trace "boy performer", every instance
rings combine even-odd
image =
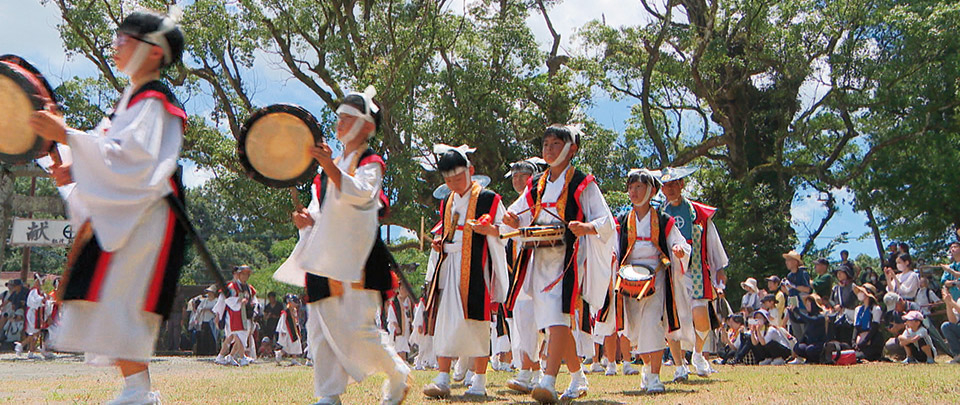
[[[70,147],[73,163],[52,166],[52,174],[59,186],[76,183],[69,199],[71,214],[83,213],[82,222],[68,259],[68,272],[59,297],[64,301],[61,322],[51,340],[59,350],[85,352],[91,363],[118,366],[125,381],[124,389],[112,403],[158,403],[156,393],[151,393],[148,366],[162,321],[168,317],[173,301],[183,257],[184,234],[165,198],[169,195],[182,199],[182,189],[175,173],[187,116],[169,88],[160,81],[160,70],[180,61],[185,39],[173,18],[148,12],[133,12],[120,23],[114,43],[114,59],[119,70],[130,77],[130,85],[123,93],[114,113],[89,134],[67,127],[61,119],[45,111],[35,112],[30,124],[39,136]]]
[[[224,321],[224,329],[225,337],[220,351],[214,362],[223,365],[248,366],[253,360],[251,354],[257,353],[252,343],[256,294],[255,288],[247,282],[252,273],[252,268],[246,265],[234,266],[233,273],[234,279],[227,284],[227,291],[221,292],[213,311]]]
[[[671,352],[677,365],[674,379],[685,380],[689,373],[683,362],[683,350],[691,348],[693,352],[692,362],[698,375],[704,378],[715,372],[703,355],[703,347],[706,339],[713,329],[720,327],[719,323],[713,326],[708,305],[722,294],[727,279],[724,269],[729,263],[716,227],[712,220],[717,209],[685,198],[682,194],[685,183],[684,178],[697,170],[693,167],[682,167],[678,168],[666,167],[661,172],[662,191],[667,200],[659,206],[658,211],[674,218],[677,228],[692,247],[690,266],[685,273],[686,280],[683,285],[692,286],[692,289],[678,288],[679,293],[689,295],[677,305],[680,312],[681,322],[688,323],[692,316],[693,335],[684,327],[680,333],[672,333],[668,336]]]
[[[586,325],[582,318],[589,316],[603,305],[610,280],[616,230],[613,218],[601,193],[592,176],[584,174],[570,164],[578,149],[581,135],[580,130],[572,126],[552,125],[546,129],[543,139],[543,157],[550,166],[549,170],[529,182],[522,196],[509,209],[504,218],[504,224],[515,229],[532,225],[566,225],[561,240],[524,246],[519,265],[514,275],[513,289],[508,300],[508,309],[523,296],[531,296],[537,329],[546,329],[548,338],[546,370],[538,385],[532,392],[533,398],[542,403],[553,403],[559,401],[555,385],[561,362],[565,361],[573,378],[561,398],[574,399],[587,394],[587,380],[580,366],[572,330]],[[577,317],[577,310],[582,308],[584,317]]]
[[[275,353],[277,361],[280,361],[284,355],[299,357],[303,354],[302,345],[301,333],[299,325],[299,315],[297,309],[297,305],[298,299],[296,295],[288,294],[285,298],[285,309],[281,313],[276,329],[278,347]]]
[[[293,213],[293,222],[300,231],[300,238],[291,255],[274,274],[276,280],[306,287],[309,352],[313,359],[315,396],[320,397],[319,404],[337,404],[349,381],[359,382],[369,375],[379,372],[388,374],[383,389],[382,404],[400,404],[407,394],[410,370],[398,356],[384,334],[377,329],[374,319],[383,301],[381,294],[395,287],[390,273],[393,259],[379,235],[379,212],[387,208],[387,200],[381,189],[386,164],[368,145],[368,140],[379,127],[381,119],[380,106],[373,98],[377,91],[371,86],[362,93],[349,93],[338,107],[337,137],[343,145],[343,153],[338,159],[332,159],[332,149],[325,142],[310,148],[310,154],[321,164],[322,172],[314,179],[310,205]]]
[[[644,297],[629,297],[616,293],[622,300],[623,319],[626,326],[626,336],[636,347],[644,363],[641,375],[641,388],[650,393],[664,392],[664,386],[659,377],[663,350],[665,345],[664,336],[681,328],[676,302],[680,297],[676,293],[673,280],[682,277],[690,247],[677,228],[673,219],[657,212],[651,207],[650,200],[661,188],[656,174],[644,169],[633,169],[627,176],[627,189],[632,206],[632,210],[620,217],[618,261],[621,265],[641,265],[653,270],[655,282],[653,295]]]
[[[495,225],[500,223],[505,211],[498,194],[483,187],[471,179],[475,171],[466,154],[475,150],[464,145],[456,148],[438,143],[433,152],[440,155],[437,166],[451,192],[440,204],[439,238],[434,239],[426,277],[428,281],[426,311],[428,322],[427,334],[433,336],[433,347],[438,359],[439,373],[432,383],[425,386],[423,392],[427,397],[447,397],[450,393],[450,370],[452,361],[459,356],[463,362],[473,357],[475,372],[466,395],[486,396],[486,370],[490,352],[490,322],[494,304],[505,300],[508,286],[508,279],[505,248],[499,237],[499,228]]]
[[[513,310],[505,309],[514,361],[520,369],[515,376],[506,383],[508,388],[528,395],[539,381],[542,374],[538,353],[540,334],[534,318],[532,297],[526,296],[520,296],[513,304]],[[511,164],[511,169],[504,177],[510,178],[514,190],[521,197],[530,178],[537,178],[547,165],[543,158],[533,157]],[[519,261],[520,243],[510,239],[507,243],[507,258],[512,282]],[[510,291],[520,287],[511,285]]]

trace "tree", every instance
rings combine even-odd
[[[738,278],[766,273],[780,267],[779,255],[794,245],[795,236],[789,221],[789,209],[799,183],[807,181],[822,189],[842,188],[864,173],[878,152],[921,136],[940,126],[935,119],[958,105],[944,98],[917,100],[899,97],[903,105],[882,120],[889,130],[879,131],[872,111],[886,105],[890,94],[910,95],[909,85],[951,57],[942,49],[956,22],[955,5],[944,1],[889,2],[792,0],[783,2],[710,0],[668,0],[664,6],[641,1],[652,21],[641,26],[616,29],[594,21],[580,31],[588,54],[576,62],[581,71],[614,97],[635,99],[634,119],[624,139],[641,152],[654,157],[639,161],[653,167],[699,164],[703,169],[696,178],[701,198],[722,208],[716,220],[731,254],[731,270]],[[939,18],[925,20],[919,16],[931,11]]]

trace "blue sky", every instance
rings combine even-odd
[[[76,76],[84,77],[98,74],[93,64],[78,56],[67,57],[56,27],[60,21],[57,11],[53,5],[42,6],[38,0],[0,0],[0,54],[13,53],[28,59],[42,71],[55,86],[64,80]],[[574,39],[575,28],[591,20],[603,18],[609,26],[634,25],[647,19],[638,0],[610,0],[576,1],[567,0],[551,11],[552,22],[562,37],[562,50],[575,53],[577,44]],[[325,108],[320,100],[310,91],[279,67],[278,61],[265,54],[257,62],[252,73],[254,103],[262,105],[283,102],[297,103],[316,113]],[[816,242],[821,247],[843,231],[850,232],[851,241],[839,248],[849,250],[854,258],[861,253],[876,255],[873,239],[857,240],[860,235],[869,232],[864,214],[853,211],[850,203],[842,203],[839,211]],[[800,191],[792,206],[794,226],[802,243],[808,233],[807,229],[815,229],[825,212],[815,193],[808,193]],[[609,100],[598,93],[598,97],[587,113],[601,124],[621,132],[630,113],[631,102]],[[533,15],[527,21],[543,48],[549,47],[549,35],[541,15]],[[214,107],[210,99],[194,98],[185,105],[190,113],[201,113]],[[189,162],[185,162],[189,172],[188,185],[201,183],[207,176],[199,171]],[[451,4],[451,10],[461,10],[464,3],[460,0]]]

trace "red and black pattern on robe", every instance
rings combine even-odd
[[[364,289],[374,290],[384,293],[394,288],[394,279],[391,275],[391,271],[399,271],[398,265],[381,237],[380,231],[378,226],[375,241],[364,267],[363,285]],[[306,293],[306,300],[309,304],[332,296],[330,281],[327,277],[307,273],[305,277]],[[375,153],[371,147],[361,154],[356,167],[361,167],[367,164],[374,163],[380,164],[382,171],[386,171],[385,163],[381,157]],[[327,174],[322,172],[314,180],[313,184],[315,188],[319,204],[322,208],[327,188]],[[380,220],[389,214],[389,202],[381,187],[381,192],[379,198],[383,205],[379,213]]]
[[[124,269],[111,269],[113,252],[104,252],[88,221],[81,228],[75,240],[75,245],[72,249],[61,297],[64,301],[79,300],[99,302],[104,281],[109,271],[124,271]],[[178,221],[172,211],[168,206],[165,231],[160,240],[161,248],[155,261],[142,310],[159,314],[166,320],[172,308],[185,253],[186,231]],[[174,195],[182,204],[186,205],[181,178],[181,169],[179,168],[170,180]]]
[[[289,335],[292,342],[299,342],[301,335],[299,327],[298,318],[285,310],[284,309],[281,313],[285,320],[285,325]]]
[[[672,270],[668,268],[663,271],[664,281],[664,315],[667,319],[669,333],[680,328],[679,319],[673,291]],[[658,227],[656,247],[662,256],[669,258],[669,254],[672,250],[667,241],[668,236],[674,228],[675,220],[670,216],[651,209],[649,214],[657,216],[658,224],[666,224]],[[628,228],[629,212],[620,216],[616,219],[618,224],[618,239],[619,247],[617,263],[623,263],[625,252],[630,252]],[[617,302],[613,308],[617,315],[617,330],[623,330],[622,318],[623,314],[623,296],[619,294],[612,294],[616,296]],[[604,305],[598,314],[598,319],[604,320],[609,315],[611,296],[609,293]]]
[[[577,237],[567,228],[563,237],[565,246],[564,267],[561,284],[562,294],[562,313],[569,314],[581,303],[578,279],[578,274],[581,270],[576,259],[576,247]],[[565,222],[585,220],[581,202],[581,195],[589,184],[595,181],[593,175],[587,175],[571,167],[567,170],[575,170],[565,192],[567,200],[564,204],[564,213],[557,213],[562,216]],[[527,274],[530,261],[528,256],[533,253],[534,248],[524,248],[514,276],[508,301],[508,309],[512,311]],[[540,203],[541,196],[537,189],[540,178],[535,179],[531,177],[527,184],[528,191],[527,198],[528,208]],[[584,313],[590,313],[586,302],[582,302]],[[581,322],[581,328],[587,328],[590,322]],[[549,171],[543,173],[541,177],[550,175]],[[571,198],[574,203],[570,204]],[[557,201],[558,206],[561,201]]]

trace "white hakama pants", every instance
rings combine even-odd
[[[540,335],[534,319],[534,311],[533,300],[528,298],[520,298],[515,303],[513,313],[513,317],[507,319],[510,327],[510,340],[515,363],[519,365],[523,354],[525,354],[533,361],[538,361],[539,357],[539,343]]]
[[[112,365],[117,359],[141,362],[150,362],[162,320],[162,315],[144,310],[148,291],[154,278],[163,238],[167,230],[169,207],[165,201],[159,199],[148,209],[124,246],[113,252],[99,288],[99,301],[71,300],[63,302],[60,324],[51,337],[51,346],[61,351],[86,352],[88,362],[99,365]]]
[[[378,330],[375,324],[376,313],[381,301],[379,292],[372,290],[359,290],[346,286],[341,296],[330,297],[307,304],[309,313],[307,322],[310,352],[313,362],[315,396],[320,397],[339,395],[343,393],[348,383],[354,381],[359,382],[368,376],[380,372],[386,373],[388,379],[403,378],[404,374],[409,373],[409,369],[396,353],[386,333]]]
[[[665,286],[665,279],[662,271],[658,275],[655,285],[655,293],[651,296],[639,301],[630,297],[624,297],[624,323],[625,335],[636,348],[637,353],[649,353],[664,349],[666,345],[665,336],[667,329],[667,319],[664,314]]]
[[[533,297],[534,320],[537,330],[546,329],[552,326],[571,326],[571,314],[564,314],[562,310],[563,301],[562,292],[562,282],[559,282],[547,291],[542,291],[548,286],[559,278],[563,272],[565,263],[564,262],[565,248],[562,246],[537,248],[533,253],[532,262],[528,267],[524,292]]]
[[[461,253],[459,243],[446,245],[447,256],[440,265],[438,285],[440,289],[437,316],[433,339],[433,348],[437,357],[485,357],[490,355],[490,322],[486,320],[477,320],[467,319],[464,312],[463,301],[460,292],[461,270]]]

